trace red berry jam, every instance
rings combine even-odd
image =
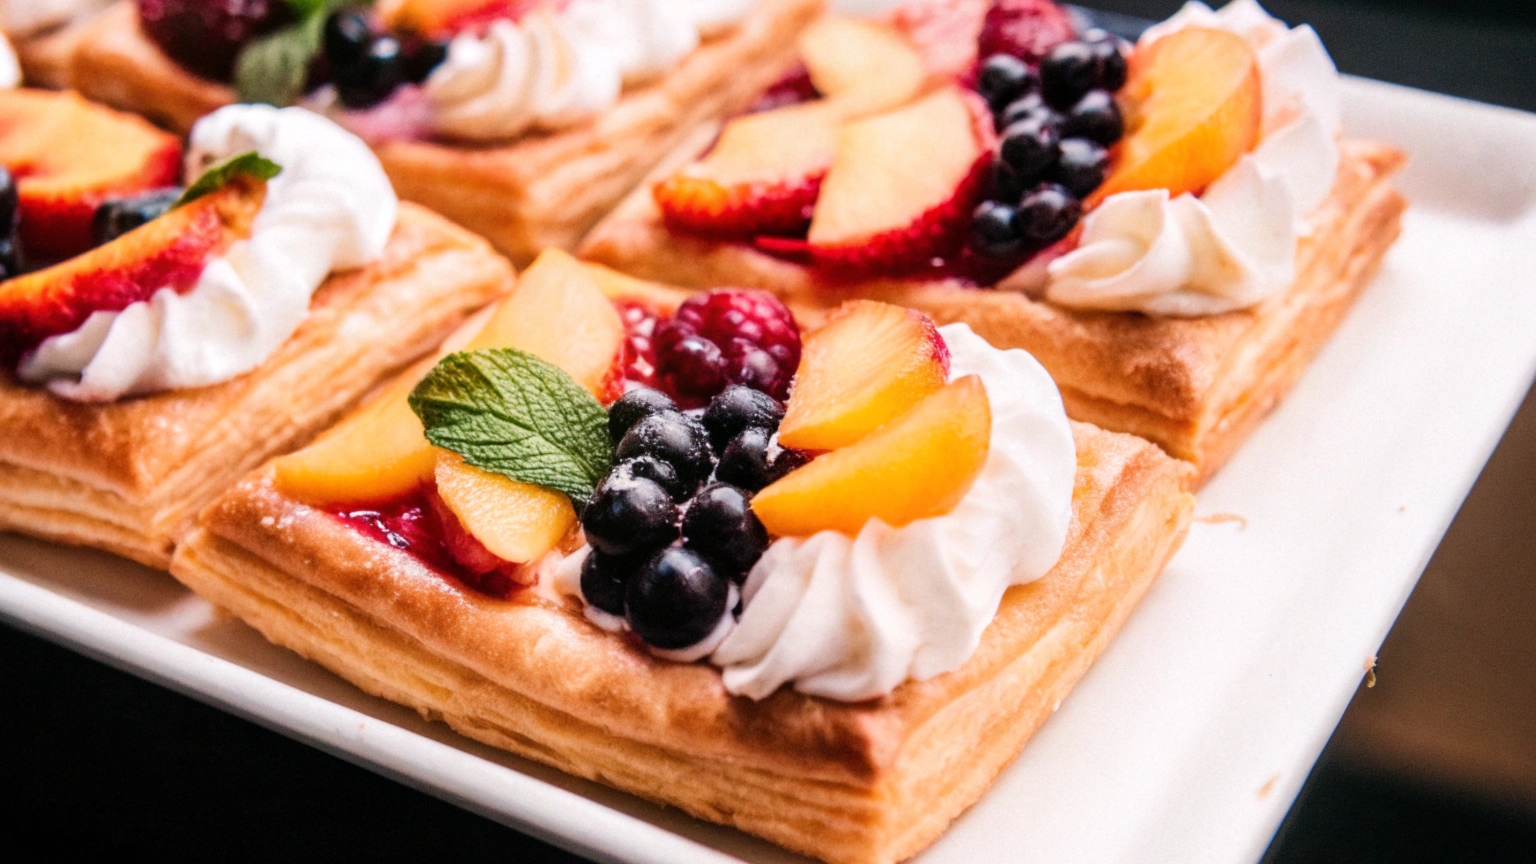
[[[624,361],[624,377],[626,381],[652,388],[658,387],[654,338],[662,317],[656,310],[642,303],[619,299],[615,303],[627,332]]]
[[[777,81],[768,87],[748,109],[745,113],[757,113],[814,100],[821,96],[811,79],[808,69],[802,63],[796,65]]]
[[[188,70],[204,78],[219,81],[230,81],[238,55],[246,44],[291,22],[294,17],[291,5],[283,0],[137,0],[142,30],[166,55]]]
[[[1057,45],[1073,38],[1075,31],[1068,13],[1051,0],[995,0],[988,11],[978,42],[979,57],[983,59],[998,53],[1009,54],[1031,63],[1037,63]]]

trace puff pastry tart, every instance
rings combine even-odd
[[[183,174],[182,143],[137,117],[93,105],[70,93],[16,89],[0,92],[0,343],[6,369],[0,376],[0,527],[68,543],[96,546],[162,569],[198,509],[254,466],[309,439],[377,385],[428,353],[473,311],[502,295],[512,284],[511,266],[482,240],[419,207],[397,204],[385,175],[363,143],[321,116],[301,110],[237,105],[211,115],[193,129]]]
[[[779,74],[792,57],[794,37],[821,8],[819,0],[387,0],[368,13],[333,6],[264,0],[202,15],[191,0],[121,0],[76,37],[68,57],[67,83],[93,98],[182,130],[213,109],[236,100],[300,104],[323,111],[370,142],[402,198],[425,205],[482,235],[521,265],[545,247],[569,248],[695,127],[741,109]],[[315,51],[316,71],[307,78],[287,53]],[[309,35],[325,28],[319,46]],[[306,95],[307,85],[330,79]]]
[[[637,275],[701,287],[732,284],[770,289],[794,304],[831,307],[853,295],[908,305],[944,322],[964,322],[998,346],[1027,348],[1052,372],[1073,418],[1147,437],[1209,477],[1291,388],[1370,279],[1396,238],[1405,202],[1389,183],[1405,157],[1388,144],[1340,139],[1337,72],[1310,27],[1286,28],[1250,0],[1237,0],[1217,13],[1195,2],[1130,46],[1098,30],[1075,34],[1062,10],[1043,0],[918,0],[879,20],[827,18],[801,37],[806,76],[776,86],[778,108],[745,116],[697,136],[596,228],[580,248],[582,256]]]
[[[1024,351],[995,349],[960,323],[941,328],[913,309],[853,300],[804,337],[792,314],[767,292],[733,289],[686,296],[550,252],[535,261],[509,299],[454,340],[460,350],[411,374],[305,449],[270,462],[213,502],[171,565],[173,575],[268,636],[378,695],[413,707],[470,737],[838,864],[893,862],[918,853],[983,792],[1103,649],[1181,541],[1191,512],[1187,466],[1139,438],[1068,421],[1050,376]]]

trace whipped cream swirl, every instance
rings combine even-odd
[[[16,37],[27,36],[48,28],[68,22],[103,8],[110,4],[111,0],[0,0],[0,33]]]
[[[842,701],[858,701],[887,694],[907,679],[925,680],[959,667],[973,654],[1008,588],[1043,577],[1060,557],[1069,526],[1076,469],[1075,445],[1057,388],[1041,365],[1025,350],[996,350],[961,323],[940,329],[952,354],[952,377],[979,374],[988,394],[992,413],[991,452],[972,488],[950,513],[895,528],[875,519],[853,537],[831,531],[775,541],[749,574],[742,591],[746,606],[739,622],[709,659],[722,668],[725,687],[733,693],[761,700],[788,682],[801,692]]]
[[[698,47],[701,37],[734,23],[747,12],[755,0],[573,0],[561,10],[541,6],[518,21],[497,20],[482,34],[462,33],[451,41],[447,58],[423,84],[432,106],[432,127],[440,134],[473,142],[508,139],[531,129],[557,129],[583,121],[617,102],[625,85],[660,73]]]
[[[359,267],[379,258],[392,232],[398,208],[397,197],[376,158],[363,142],[324,118],[303,109],[234,104],[201,119],[191,133],[187,163],[189,181],[218,160],[254,150],[281,166],[282,172],[268,182],[265,201],[252,226],[252,234],[208,262],[194,287],[184,294],[167,287],[117,312],[95,312],[75,331],[49,338],[22,360],[18,375],[27,382],[45,383],[55,394],[80,401],[106,401],[129,395],[214,384],[233,378],[259,365],[291,336],[307,315],[312,295],[333,270]]]
[[[0,89],[14,88],[21,83],[21,72],[16,54],[11,44],[4,34],[0,32]]]
[[[1216,13],[1200,2],[1189,2],[1173,17],[1143,34],[1143,45],[1184,27],[1220,28],[1242,36],[1255,51],[1261,72],[1263,116],[1259,144],[1198,197],[1186,193],[1172,199],[1166,189],[1112,194],[1085,218],[1079,247],[1049,264],[1045,298],[1063,306],[1189,317],[1215,314],[1253,306],[1294,282],[1298,241],[1312,230],[1309,219],[1331,191],[1339,165],[1339,83],[1337,71],[1316,33],[1308,25],[1291,29],[1265,12],[1255,0],[1236,0]]]

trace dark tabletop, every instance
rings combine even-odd
[[[0,860],[61,860],[71,853],[156,860],[254,860],[581,861],[551,846],[240,719],[7,627],[0,626],[0,854]],[[1274,0],[1266,5],[1276,16],[1314,24],[1343,71],[1536,111],[1536,1],[1458,2],[1451,0]],[[1361,796],[1390,794],[1363,782],[1292,814],[1285,842],[1270,851],[1269,864],[1299,863],[1309,826],[1357,818]],[[1097,7],[1147,18],[1164,18],[1180,5],[1169,0],[1099,0]],[[1467,836],[1485,837],[1484,823],[1472,819]],[[1379,848],[1371,860],[1407,860]],[[1478,860],[1451,856],[1416,860]],[[1321,855],[1306,860],[1344,860]]]

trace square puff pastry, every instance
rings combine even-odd
[[[11,374],[0,375],[0,528],[66,543],[102,548],[154,567],[167,569],[175,542],[187,531],[196,512],[252,468],[307,441],[386,378],[427,354],[472,312],[506,293],[514,282],[511,266],[481,239],[418,207],[402,204],[396,229],[381,259],[364,268],[332,275],[317,291],[303,325],[273,356],[249,373],[220,384],[98,404],[72,402],[18,383]]]
[[[918,308],[942,324],[963,321],[999,348],[1024,348],[1036,356],[1058,383],[1071,418],[1146,437],[1197,468],[1197,484],[1209,478],[1294,385],[1376,271],[1398,234],[1406,202],[1389,181],[1406,160],[1399,150],[1378,142],[1345,141],[1336,185],[1315,216],[1315,230],[1300,242],[1294,285],[1251,309],[1197,318],[1158,318],[1137,313],[1074,311],[1019,292],[975,288],[958,282],[883,279],[851,284],[820,282],[809,268],[761,253],[747,245],[716,242],[673,233],[663,223],[649,187],[704,151],[713,137],[702,130],[585,238],[580,256],[646,279],[662,279],[696,288],[730,285],[764,288],[778,293],[797,310],[834,306],[855,295]]]
[[[360,535],[325,513],[287,499],[275,488],[270,466],[251,475],[210,505],[172,563],[172,574],[208,600],[243,619],[273,641],[325,666],[372,694],[412,707],[476,740],[747,832],[834,864],[885,864],[910,857],[931,843],[984,792],[1105,647],[1184,537],[1194,502],[1186,487],[1190,468],[1140,439],[1074,423],[1078,460],[1073,519],[1062,557],[1045,578],[1009,590],[975,654],[959,669],[924,682],[908,681],[887,697],[860,703],[833,702],[782,689],[760,703],[729,695],[714,666],[665,662],[587,622],[573,602],[533,592],[511,601],[493,600],[465,589],[398,550]]]
[[[822,9],[822,0],[763,0],[740,24],[720,37],[709,39],[665,75],[626,92],[617,104],[590,121],[557,133],[527,135],[504,144],[480,145],[409,141],[386,142],[374,148],[400,197],[428,207],[482,235],[521,266],[547,247],[572,249],[581,237],[696,127],[743,108],[780,75],[793,58],[798,34]],[[164,55],[141,32],[134,2],[124,0],[102,14],[74,39],[64,80],[90,99],[147,116],[176,130],[185,131],[200,117],[236,99],[233,89],[189,74]]]

